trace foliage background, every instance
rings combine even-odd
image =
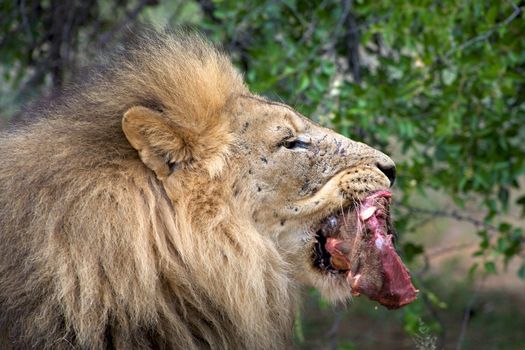
[[[289,103],[321,124],[334,128],[346,136],[374,145],[396,158],[399,177],[396,186],[396,228],[399,233],[398,246],[409,264],[422,295],[417,302],[397,312],[387,312],[364,300],[355,300],[345,307],[330,307],[312,291],[297,321],[296,336],[298,348],[355,349],[396,348],[525,349],[524,289],[525,143],[525,46],[524,1],[380,0],[273,0],[266,1],[202,0],[189,1],[175,0],[0,0],[0,113],[3,122],[18,118],[21,106],[70,82],[79,67],[90,63],[97,54],[118,45],[120,39],[143,22],[159,27],[188,26],[198,29],[229,52],[255,92]]]

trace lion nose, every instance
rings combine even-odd
[[[380,171],[381,171],[386,175],[390,182],[390,183],[391,188],[394,184],[396,176],[396,168],[393,162],[384,163],[378,162],[376,165]]]

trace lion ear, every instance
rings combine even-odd
[[[146,166],[153,170],[159,179],[165,178],[171,174],[176,167],[185,165],[192,161],[192,156],[189,144],[191,140],[191,136],[182,128],[175,125],[162,114],[152,109],[140,106],[130,108],[125,113],[122,120],[122,129],[130,145],[137,150],[142,161]]]

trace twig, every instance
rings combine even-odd
[[[442,348],[444,343],[447,336],[447,328],[444,326],[444,322],[439,312],[429,299],[427,293],[420,293],[422,302],[423,301],[424,305],[430,313],[432,317],[439,325],[442,331],[438,334],[437,338],[438,348]],[[429,289],[426,285],[423,278],[418,278],[418,287],[423,290],[427,290]]]
[[[307,28],[304,32],[299,41],[297,41],[297,46],[300,46],[307,42],[311,40],[313,34],[314,34],[318,24],[319,24],[319,18],[315,16],[312,16],[314,17],[310,19],[310,22]],[[318,10],[321,10],[325,8],[328,2],[328,0],[323,0],[317,7]],[[287,58],[291,58],[291,55],[288,55]]]
[[[461,350],[466,335],[467,329],[469,324],[474,303],[476,300],[481,288],[481,286],[484,280],[482,279],[472,294],[472,296],[464,311],[463,319],[462,320],[460,333],[458,339],[456,346],[456,350]]]
[[[519,7],[519,5],[517,5],[511,0],[507,0],[507,1],[516,11]]]
[[[221,24],[221,20],[215,16],[215,10],[216,8],[214,3],[210,0],[198,0],[196,1],[200,7],[203,14],[210,19],[213,23],[217,24]]]
[[[359,84],[361,80],[360,71],[359,44],[359,32],[357,24],[351,10],[352,6],[352,0],[346,0],[343,5],[346,13],[345,23],[347,27],[346,40],[347,57],[348,65],[352,73],[355,83]]]
[[[461,51],[474,44],[477,42],[485,40],[492,36],[496,31],[512,22],[516,18],[523,12],[523,6],[517,6],[513,4],[514,12],[504,20],[496,25],[492,28],[484,33],[470,39],[466,41],[457,47],[451,50],[445,54],[445,60],[449,58],[453,54],[458,51]]]
[[[155,2],[155,0],[141,0],[134,9],[126,14],[126,18],[119,23],[119,24],[115,26],[110,30],[101,35],[98,42],[100,47],[105,47],[113,37],[125,28],[129,23],[134,21],[137,16],[141,13],[145,6],[149,5]]]
[[[346,0],[342,6],[343,11],[332,32],[331,36],[333,39],[325,46],[320,46],[325,52],[324,54],[332,60],[336,68],[336,72],[330,78],[330,80],[322,101],[334,101],[335,105],[339,104],[339,95],[333,96],[332,95],[335,90],[336,84],[344,79],[346,68],[341,65],[338,61],[338,56],[335,48],[340,37],[344,25],[347,21],[347,18],[350,14],[351,5],[350,0]],[[312,115],[313,120],[321,123],[320,116],[328,112],[329,109],[326,102],[322,102],[317,105],[316,109]],[[305,62],[308,64],[313,58],[317,57],[317,50],[313,50],[311,54],[307,58]],[[300,95],[297,95],[294,101],[295,104]]]
[[[343,314],[344,313],[339,310],[337,311],[336,312],[335,317],[331,327],[327,333],[326,332],[326,337],[330,342],[330,349],[334,350],[337,349],[337,340],[336,336],[338,331],[339,331],[340,326],[343,319]]]
[[[24,29],[28,36],[30,42],[33,44],[34,40],[27,16],[26,6],[26,2],[25,0],[21,0],[19,5],[20,13],[22,20],[22,22]]]
[[[451,253],[456,251],[465,249],[479,244],[477,241],[472,241],[470,242],[462,243],[448,246],[439,248],[429,252],[426,255],[429,259],[438,257],[442,255]]]
[[[479,228],[483,228],[489,231],[495,232],[499,232],[499,229],[495,226],[487,223],[481,220],[473,218],[469,216],[458,213],[454,211],[437,210],[415,207],[407,205],[399,204],[399,206],[404,208],[413,213],[417,213],[430,215],[434,217],[445,217],[452,218],[456,220],[461,221],[468,222]]]

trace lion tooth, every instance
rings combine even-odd
[[[364,221],[368,219],[376,212],[377,208],[378,207],[372,206],[369,207],[365,209],[360,213],[360,217],[362,221]]]

